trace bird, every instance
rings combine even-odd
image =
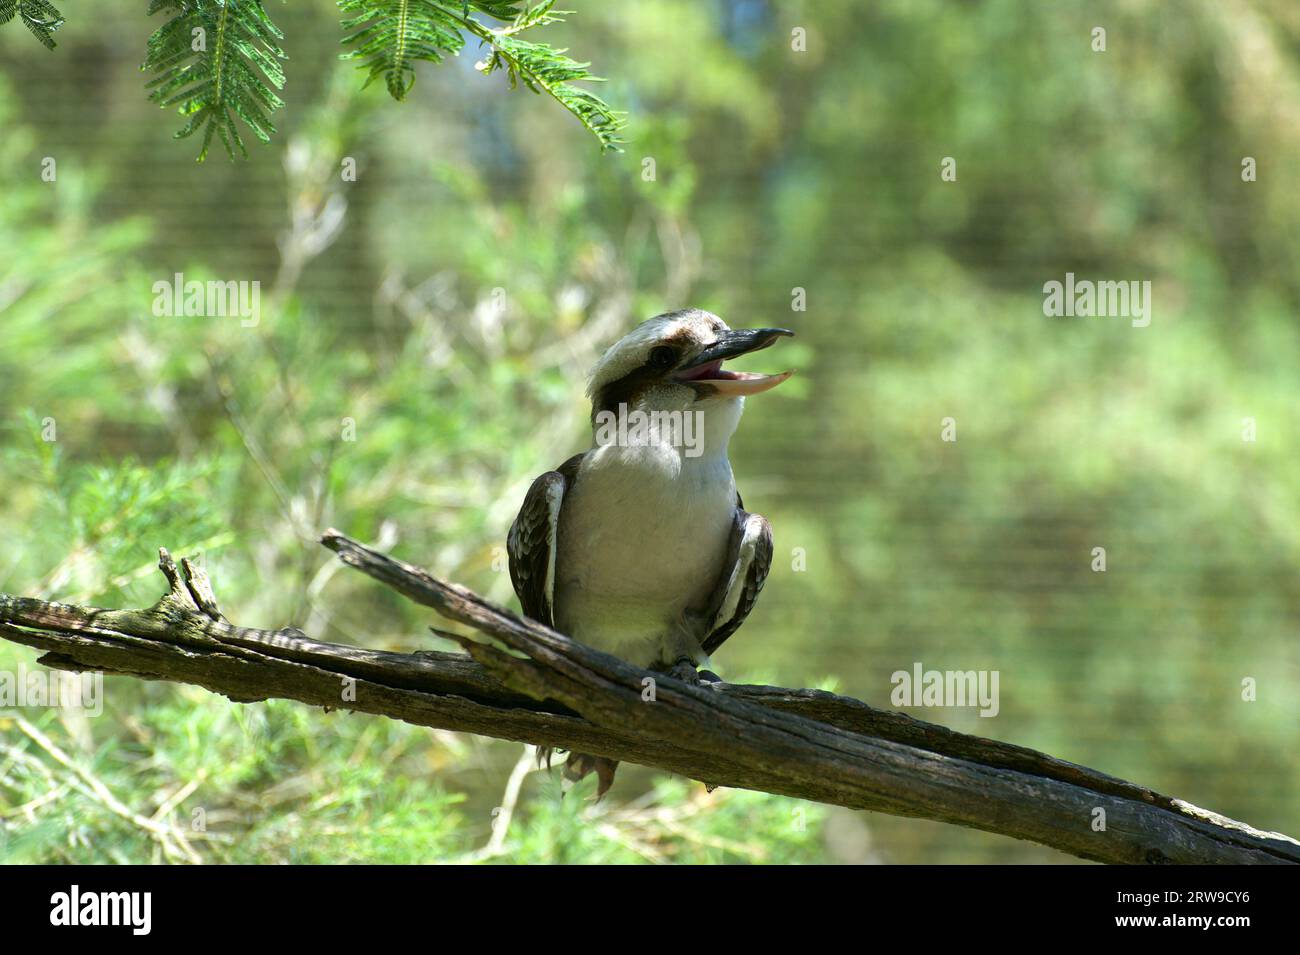
[[[711,655],[746,621],[769,574],[773,545],[770,523],[761,515],[745,511],[728,458],[728,444],[739,423],[746,397],[770,390],[791,377],[792,370],[770,375],[725,370],[724,361],[763,349],[795,333],[785,328],[731,329],[720,317],[696,307],[650,317],[608,348],[590,371],[587,388],[592,410],[593,446],[533,480],[508,534],[507,548],[510,577],[525,614],[573,639],[637,665],[693,683],[721,681],[709,668]],[[616,760],[570,752],[563,772],[572,781],[596,772],[598,801],[613,782]],[[539,753],[549,764],[552,748],[542,747]]]

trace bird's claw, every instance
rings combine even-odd
[[[701,681],[701,674],[697,670],[695,664],[688,659],[682,658],[675,662],[668,670],[668,676],[691,685],[700,685]]]
[[[724,682],[721,677],[709,670],[698,670],[693,662],[686,658],[681,658],[668,669],[667,674],[671,677],[682,681],[690,685],[697,686],[708,684],[720,684]]]

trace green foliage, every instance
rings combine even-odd
[[[284,701],[241,706],[192,688],[173,688],[135,703],[131,736],[104,738],[92,753],[74,758],[74,769],[51,760],[34,738],[0,716],[0,862],[53,863],[156,862],[161,850],[155,833],[115,811],[102,797],[104,790],[177,834],[200,861],[246,864],[295,862],[300,864],[474,862],[507,863],[781,863],[818,861],[825,807],[759,793],[720,790],[707,794],[699,784],[661,778],[648,798],[631,805],[593,802],[590,782],[563,794],[558,771],[534,771],[536,795],[514,815],[500,845],[485,852],[500,808],[476,819],[462,794],[448,792],[436,777],[437,769],[458,756],[449,743],[415,726],[342,713],[326,714]],[[74,747],[50,712],[27,716],[41,734],[66,751]],[[15,806],[38,805],[30,818],[12,822]],[[107,692],[120,703],[122,689],[110,681]]]
[[[464,799],[413,773],[400,778],[389,764],[357,758],[375,748],[399,763],[432,747],[427,732],[379,720],[353,720],[322,735],[321,723],[347,721],[280,701],[246,707],[183,689],[141,707],[132,738],[106,738],[93,754],[76,759],[77,770],[40,760],[42,746],[0,717],[0,813],[54,791],[64,792],[53,811],[41,812],[37,825],[12,826],[0,819],[0,862],[146,863],[158,859],[160,840],[137,820],[123,817],[99,796],[105,790],[130,803],[143,804],[140,794],[153,794],[148,816],[177,792],[182,795],[159,819],[189,845],[193,861],[253,863],[408,863],[440,861],[470,848],[464,817],[456,808]],[[58,723],[47,713],[30,717],[44,736],[62,737]],[[82,782],[91,777],[100,782],[99,790]],[[120,699],[120,691],[110,682],[107,692]]]
[[[279,44],[284,35],[264,11],[261,0],[151,0],[149,15],[164,9],[173,16],[149,38],[147,55],[141,69],[157,74],[147,85],[151,100],[163,108],[175,107],[188,121],[174,136],[184,139],[203,129],[203,141],[197,160],[203,162],[215,133],[233,159],[235,147],[247,158],[247,152],[234,119],[241,119],[261,142],[268,142],[275,129],[269,115],[285,104],[275,91],[284,87],[285,75],[280,61],[286,58]]]
[[[338,0],[339,9],[348,16],[341,23],[344,32],[351,31],[342,41],[345,45],[355,45],[356,49],[340,56],[346,60],[363,60],[360,66],[368,71],[366,86],[382,76],[392,97],[397,100],[403,100],[415,81],[414,63],[419,60],[438,62],[447,54],[458,54],[465,42],[460,32],[460,19],[452,16],[446,5],[435,0]]]
[[[597,95],[573,83],[601,80],[561,49],[519,38],[522,32],[562,20],[552,0],[530,6],[526,0],[336,0],[344,16],[342,44],[355,47],[340,58],[358,61],[367,74],[366,86],[381,76],[394,100],[403,100],[414,84],[416,61],[437,62],[462,50],[468,33],[489,50],[479,67],[484,74],[505,70],[512,88],[521,83],[536,93],[545,93],[574,115],[597,139],[603,151],[617,151],[625,118]],[[205,161],[215,135],[231,159],[248,154],[236,120],[242,121],[259,141],[267,144],[277,130],[270,116],[285,105],[279,94],[285,84],[283,33],[268,15],[261,0],[150,0],[148,14],[166,11],[171,18],[149,37],[142,70],[156,75],[146,84],[150,100],[163,108],[175,107],[186,121],[174,138],[187,138],[202,130],[203,138],[197,161]],[[55,48],[53,33],[66,21],[49,0],[0,0],[0,25],[18,16],[46,48]],[[506,24],[494,29],[470,14],[476,12]]]
[[[39,41],[49,49],[54,49],[56,45],[52,35],[65,21],[58,9],[48,0],[0,0],[0,25],[9,22],[17,12],[25,25]]]
[[[504,69],[513,88],[521,83],[534,92],[551,96],[596,136],[603,150],[617,150],[624,117],[592,92],[572,85],[576,81],[597,81],[586,64],[571,60],[563,50],[519,38],[524,31],[562,20],[562,11],[553,11],[554,0],[545,0],[535,6],[513,0],[337,0],[341,11],[349,15],[342,23],[344,31],[352,31],[342,43],[358,47],[341,58],[362,60],[360,67],[368,72],[367,85],[382,76],[393,99],[402,100],[415,82],[414,63],[419,60],[438,62],[447,54],[459,54],[465,43],[462,30],[477,38],[488,52],[478,67],[485,75]],[[468,14],[471,9],[507,23],[495,29]]]
[[[596,783],[588,779],[566,793],[555,777],[545,779],[539,797],[532,801],[526,820],[497,861],[518,864],[621,864],[636,863],[717,864],[781,864],[817,862],[821,855],[820,835],[827,812],[826,806],[744,790],[716,790],[709,794],[697,783],[664,777],[657,780],[650,794],[634,805],[618,806],[591,803]]]
[[[605,101],[588,90],[573,86],[572,82],[598,80],[589,71],[590,64],[578,62],[566,56],[564,50],[521,39],[518,34],[529,28],[560,20],[559,14],[551,10],[555,0],[544,0],[538,7],[522,9],[510,26],[492,31],[476,21],[466,20],[467,27],[491,51],[478,68],[486,75],[504,69],[513,89],[521,82],[534,93],[550,95],[575,116],[600,142],[603,150],[617,150],[622,141],[618,136],[624,125],[623,114],[615,112]]]

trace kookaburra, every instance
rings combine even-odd
[[[698,683],[697,669],[747,618],[762,588],[771,562],[772,538],[767,519],[744,511],[728,458],[728,443],[739,422],[745,397],[771,389],[791,376],[735,372],[722,368],[724,360],[764,348],[793,332],[778,328],[732,330],[714,314],[691,308],[650,318],[609,348],[591,371],[587,392],[592,401],[593,447],[534,480],[508,536],[510,575],[525,614],[573,638],[635,664]],[[613,779],[614,762],[572,753],[565,769],[570,778],[598,772],[601,794]]]

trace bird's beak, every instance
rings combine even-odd
[[[793,331],[779,328],[729,330],[722,333],[717,340],[703,351],[687,360],[690,364],[675,371],[674,376],[677,381],[695,386],[709,386],[716,393],[729,396],[752,395],[774,388],[792,375],[792,371],[769,375],[723,370],[723,360],[770,347],[779,337],[793,337]]]

